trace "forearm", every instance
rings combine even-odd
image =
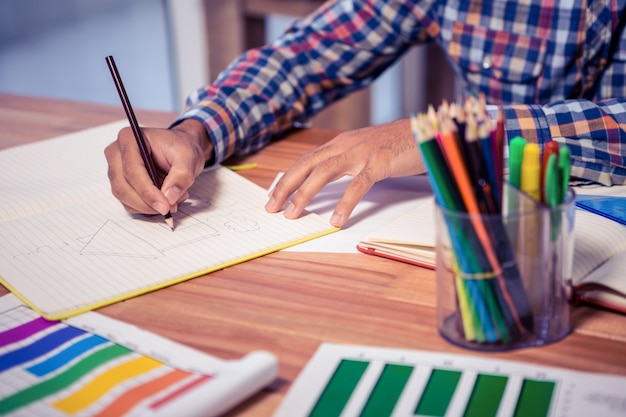
[[[344,2],[328,1],[314,14],[293,24],[291,28],[274,43],[249,51],[238,58],[223,72],[213,85],[198,90],[189,97],[187,111],[180,117],[201,119],[215,147],[215,162],[219,163],[230,156],[249,153],[265,146],[273,137],[298,124],[303,124],[331,103],[369,84],[409,47],[410,35],[402,32],[402,27],[414,27],[413,16],[405,11],[404,20],[391,18],[373,8],[381,6],[364,1],[355,1],[352,8],[347,8]],[[375,27],[379,28],[376,36],[369,36]]]

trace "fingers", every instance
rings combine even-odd
[[[372,177],[370,169],[364,169],[350,181],[342,197],[336,206],[330,220],[330,224],[336,227],[341,227],[346,223],[357,204],[362,200],[365,195],[371,188],[377,180]]]
[[[213,152],[212,145],[202,124],[194,120],[186,120],[172,129],[167,131],[173,141],[153,141],[162,147],[154,147],[155,154],[162,157],[162,161],[157,161],[161,166],[166,167],[167,174],[163,181],[161,190],[170,204],[175,207],[189,197],[188,190],[202,170],[206,161],[212,158]],[[147,129],[148,136],[153,132],[157,135],[163,132],[158,129]]]
[[[292,219],[298,218],[302,213],[312,198],[320,192],[323,187],[344,175],[346,160],[345,155],[341,154],[330,158],[316,165],[308,174],[305,181],[300,184],[288,203],[284,213],[285,217]],[[293,175],[286,175],[283,184],[279,183],[275,191],[279,193],[284,190],[288,191],[278,195],[280,199],[288,197],[287,192],[292,189],[298,183],[297,179],[289,184],[289,180],[293,178]],[[285,183],[285,189],[281,188]]]
[[[353,177],[335,208],[330,221],[333,226],[342,227],[358,203],[372,187],[374,183],[385,178],[417,174],[425,170],[418,150],[412,137],[408,120],[401,120],[389,124],[342,133],[322,147],[301,157],[285,174],[275,186],[266,205],[266,210],[270,212],[278,212],[284,207],[284,216],[291,219],[299,217],[313,198],[329,183],[346,175]]]
[[[266,209],[270,212],[278,212],[284,207],[284,217],[291,219],[295,219],[299,217],[313,198],[328,184],[346,175],[354,176],[336,207],[330,221],[333,226],[340,227],[344,225],[357,204],[378,179],[374,169],[370,169],[367,165],[362,168],[369,161],[362,156],[357,158],[355,151],[344,151],[342,145],[334,144],[319,149],[303,156],[289,169],[272,190]]]
[[[154,185],[146,170],[131,130],[127,128],[120,131],[117,140],[105,149],[105,155],[109,165],[108,174],[113,195],[120,201],[128,212],[134,213],[157,214],[165,214],[170,211],[176,212],[179,204],[183,202],[189,195],[188,190],[202,169],[204,162],[203,150],[197,145],[198,142],[186,137],[182,132],[163,129],[142,129],[158,171],[167,173],[163,181],[161,189]]]
[[[105,150],[105,155],[109,165],[108,172],[112,193],[123,205],[128,212],[134,213],[157,214],[166,214],[169,210],[169,203],[157,187],[153,183],[145,167],[131,130],[126,128],[119,131],[118,140],[109,145]]]
[[[346,157],[344,153],[335,154],[323,148],[320,148],[312,152],[305,154],[294,163],[278,182],[271,192],[266,208],[267,212],[278,212],[286,205],[284,213],[285,217],[292,219],[299,217],[306,206],[315,195],[327,184],[345,175],[346,169]]]
[[[297,168],[293,171],[286,173],[273,190],[266,208],[269,212],[278,212],[287,201],[283,214],[286,218],[293,219],[300,217],[308,204],[321,190],[326,185],[345,175],[346,167],[351,165],[346,160],[345,156],[337,156],[321,163],[309,172],[305,168],[302,172],[308,172],[305,180],[301,183],[297,180],[301,177],[294,173],[302,168]],[[337,204],[330,220],[331,224],[336,227],[343,226],[358,203],[378,179],[371,168],[366,167],[355,175],[347,187],[342,197]],[[296,191],[292,194],[294,187]]]
[[[161,189],[171,208],[174,212],[177,210],[177,206],[186,200],[189,196],[188,190],[191,186],[196,178],[197,174],[194,175],[195,171],[190,170],[188,165],[181,165],[180,161],[174,164],[165,178]]]
[[[303,181],[310,173],[312,169],[312,163],[310,154],[305,154],[296,161],[280,179],[270,192],[269,199],[265,207],[268,212],[275,213],[283,209],[285,203],[296,189],[301,186]]]

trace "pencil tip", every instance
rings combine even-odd
[[[168,212],[165,216],[165,221],[172,231],[174,231],[174,221],[172,216],[171,213]]]

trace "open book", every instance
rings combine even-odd
[[[374,231],[358,243],[357,248],[360,252],[405,262],[431,269],[435,269],[435,247],[434,198],[427,198],[414,209],[408,213],[397,218],[393,221]]]
[[[337,230],[325,219],[309,213],[296,220],[286,220],[282,214],[269,214],[264,209],[267,191],[224,167],[207,169],[198,178],[190,190],[190,197],[174,215],[175,231],[171,231],[160,216],[130,216],[111,194],[103,151],[127,122],[115,123],[0,152],[3,180],[0,186],[0,282],[47,319],[60,319],[224,268]]]
[[[626,268],[626,227],[615,221],[586,210],[577,209],[574,224],[574,232],[575,240],[572,279],[574,300],[594,304],[617,311],[626,312],[626,278],[623,273]],[[357,248],[362,252],[435,269],[435,230],[434,199],[430,198],[409,212],[370,234],[358,243]]]
[[[22,416],[112,416],[130,415],[153,416],[215,416],[220,415],[275,380],[278,373],[278,360],[273,354],[263,351],[253,351],[239,359],[225,360],[199,351],[131,325],[94,312],[85,313],[62,322],[45,320],[23,304],[14,295],[10,294],[0,298],[0,353],[3,359],[0,363],[0,409],[3,415]]]

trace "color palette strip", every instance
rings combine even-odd
[[[448,370],[434,369],[429,378],[423,393],[419,400],[416,411],[417,414],[424,415],[440,416],[444,415],[452,399],[452,397],[462,374],[461,372]]]
[[[502,417],[553,416],[584,417],[592,416],[613,417],[624,417],[625,408],[618,405],[626,403],[626,377],[592,372],[583,372],[516,361],[498,359],[495,355],[478,354],[466,355],[441,352],[332,343],[322,343],[294,382],[273,417],[365,417],[369,416],[386,417],[431,416],[440,417]]]
[[[402,407],[406,408],[410,405],[409,413],[397,413],[403,415],[443,417],[447,415],[461,415],[467,417],[483,417],[496,416],[502,411],[500,406],[505,396],[515,397],[513,412],[503,414],[518,417],[533,417],[548,416],[556,382],[519,378],[503,375],[426,367],[418,371],[419,367],[403,364],[344,359],[340,362],[309,415],[311,417],[353,415],[364,417],[376,416],[381,417],[394,415],[399,405],[400,398],[406,393]],[[356,407],[361,409],[355,414],[345,411],[350,405],[351,399],[358,390],[368,392],[358,404],[352,404],[352,410]],[[367,377],[369,367],[377,368],[376,375]],[[517,388],[507,390],[508,384]]]
[[[2,414],[11,413],[34,415],[73,415],[79,413],[83,415],[120,416],[139,406],[155,411],[213,377],[209,375],[197,375],[172,368],[159,361],[142,355],[102,337],[63,323],[48,321],[38,316],[28,308],[21,306],[0,317],[0,408]]]

